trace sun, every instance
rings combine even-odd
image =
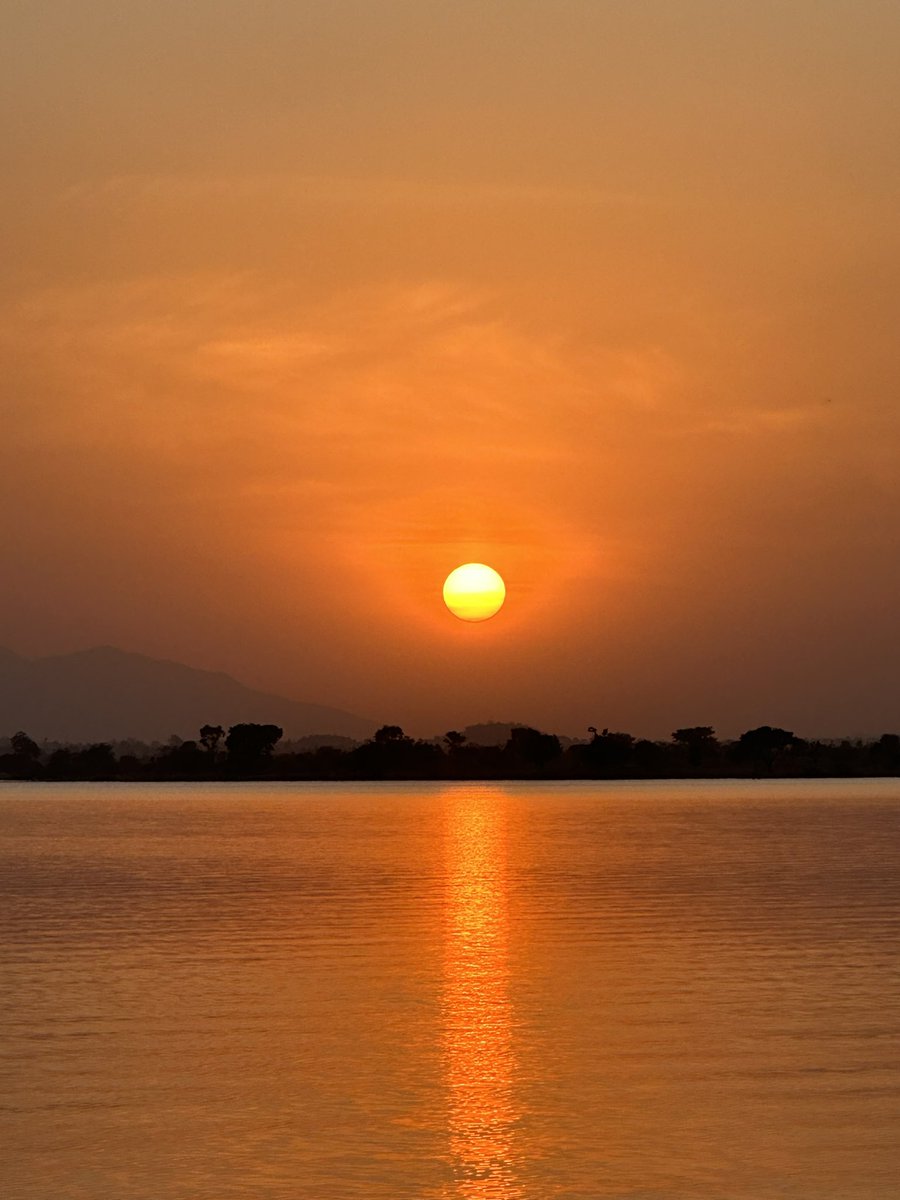
[[[497,613],[504,603],[506,596],[505,584],[499,573],[489,566],[479,563],[467,563],[456,568],[448,575],[443,587],[443,599],[448,609],[459,619],[470,622],[479,622],[489,619]]]

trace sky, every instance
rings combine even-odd
[[[0,133],[6,181],[0,204],[0,498],[0,643],[29,656],[108,645],[230,673],[256,687],[357,712],[422,735],[494,718],[577,735],[591,725],[662,738],[679,725],[710,724],[727,737],[766,722],[812,737],[900,730],[898,623],[900,500],[900,7],[891,0],[635,0],[328,0],[177,0],[0,0]],[[450,569],[468,560],[490,563],[505,577],[508,602],[492,621],[466,625],[444,609],[440,589]]]

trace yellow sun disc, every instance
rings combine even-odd
[[[479,563],[468,563],[458,567],[449,574],[443,586],[443,599],[449,611],[462,620],[473,622],[486,620],[497,613],[505,601],[506,591],[503,579],[492,567]]]

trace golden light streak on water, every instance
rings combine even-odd
[[[450,1149],[456,1175],[455,1194],[468,1200],[517,1200],[525,1194],[517,1178],[520,1155],[516,1128],[522,1114],[516,1091],[516,1062],[513,1012],[509,991],[509,924],[506,871],[506,797],[497,790],[480,788],[452,794],[447,800],[445,980],[442,1009],[446,1080],[449,1096]]]

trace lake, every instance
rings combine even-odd
[[[900,1188],[900,780],[847,781],[447,784],[0,785],[0,973],[2,1150],[0,1191],[6,1200],[282,1200],[606,1200],[896,1200]]]

